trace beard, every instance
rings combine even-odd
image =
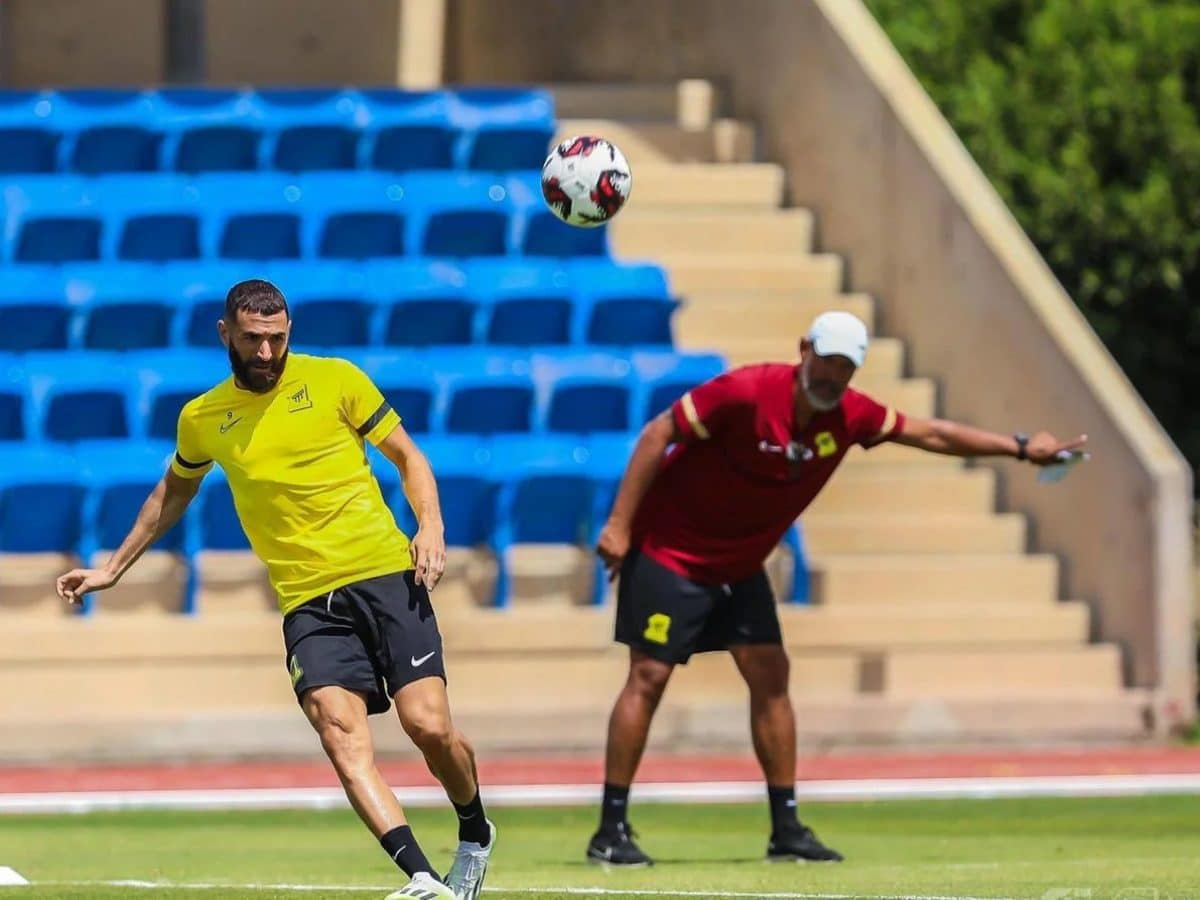
[[[285,349],[281,355],[264,366],[254,358],[248,361],[242,360],[231,345],[228,349],[229,362],[235,378],[243,386],[254,393],[266,393],[275,387],[284,371],[289,350]]]
[[[818,412],[827,412],[836,408],[840,403],[844,390],[838,383],[826,381],[811,382],[807,366],[802,366],[801,371],[801,384],[809,404]]]

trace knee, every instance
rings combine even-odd
[[[325,752],[340,773],[350,774],[371,764],[372,758],[369,741],[365,734],[365,724],[358,722],[354,716],[339,710],[318,708],[313,723]]]
[[[405,731],[416,746],[427,756],[441,756],[452,749],[457,739],[457,733],[452,724],[448,715],[443,711],[428,709],[413,712],[401,721]]]
[[[775,652],[763,654],[746,667],[746,680],[752,699],[767,701],[786,699],[788,695],[790,675],[790,661],[782,649]]]
[[[654,706],[661,700],[671,674],[672,668],[666,664],[654,662],[642,661],[631,666],[626,688],[640,699]]]

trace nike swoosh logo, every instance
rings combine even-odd
[[[418,667],[423,664],[436,655],[436,651],[431,651],[431,652],[419,658],[415,657],[411,657],[411,665],[414,667]]]
[[[243,417],[240,417],[222,425],[218,428],[221,434],[227,433],[230,429],[239,423]]]

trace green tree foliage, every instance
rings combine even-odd
[[[1135,385],[1196,467],[1200,464],[1200,275],[1200,2],[1184,0],[866,0],[869,7]]]

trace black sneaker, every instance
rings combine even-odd
[[[622,823],[611,829],[601,829],[591,838],[587,850],[587,858],[590,862],[625,867],[643,867],[653,865],[653,860],[644,853],[633,840],[635,833],[627,823]]]
[[[822,844],[810,828],[798,823],[772,835],[768,844],[766,859],[770,862],[797,861],[822,862],[840,862],[844,857],[837,851]]]

